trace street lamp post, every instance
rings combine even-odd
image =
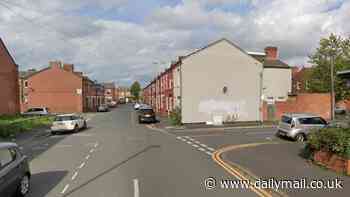
[[[334,78],[334,59],[335,47],[333,42],[332,41],[331,48],[330,64],[331,76],[331,119],[334,120],[335,118],[335,95]]]

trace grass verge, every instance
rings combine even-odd
[[[18,133],[27,132],[32,130],[38,128],[50,125],[53,121],[53,117],[41,116],[43,117],[33,117],[13,116],[0,116],[0,137],[5,138],[9,138],[9,137],[17,135]]]

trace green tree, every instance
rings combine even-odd
[[[138,100],[140,96],[141,86],[139,82],[137,81],[136,81],[131,85],[130,90],[131,94],[134,98],[134,99]]]
[[[311,92],[318,92],[323,93],[330,92],[331,88],[331,72],[330,70],[331,60],[332,56],[334,59],[335,95],[336,101],[349,98],[350,96],[350,89],[346,85],[344,81],[336,75],[337,72],[346,69],[350,69],[350,38],[343,38],[336,35],[332,34],[327,38],[322,38],[320,41],[319,46],[314,54],[310,56],[310,61],[314,66],[311,73],[310,78],[310,82],[309,87]]]

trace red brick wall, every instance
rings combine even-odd
[[[0,40],[0,91],[1,89],[0,98],[0,114],[15,114],[20,112],[19,97],[18,69],[17,66],[8,52],[3,43],[1,39]]]
[[[331,118],[331,98],[330,94],[298,94],[300,95],[294,97],[290,97],[287,102],[276,102],[275,104],[276,108],[275,117],[276,119],[280,119],[281,115],[284,113],[310,113],[321,116],[322,117],[328,120]],[[263,111],[264,120],[268,120],[267,106],[266,102],[265,104],[264,102]]]
[[[34,75],[28,79],[29,86],[28,95],[28,103],[27,107],[48,107],[51,112],[58,113],[83,112],[83,102],[82,95],[77,94],[77,89],[82,89],[82,78],[77,76],[58,67],[55,66],[40,72]]]

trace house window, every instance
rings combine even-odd
[[[23,100],[23,101],[26,105],[28,102],[28,96],[26,95],[24,95]]]
[[[297,84],[296,90],[297,88],[297,90],[301,90],[301,82],[298,81]]]
[[[27,88],[28,88],[28,81],[25,80],[24,83],[24,87]]]

